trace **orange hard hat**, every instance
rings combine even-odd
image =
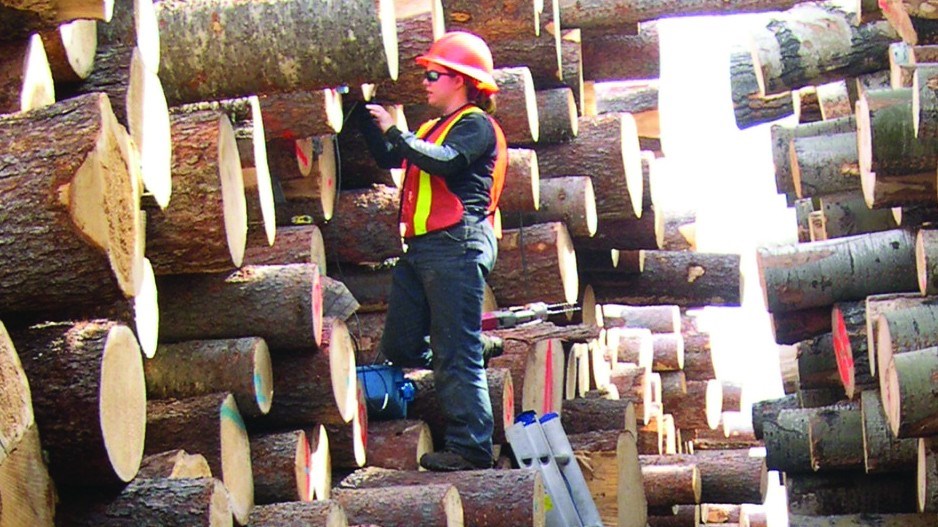
[[[483,39],[471,33],[460,31],[454,31],[446,33],[432,44],[428,52],[417,57],[416,62],[425,67],[430,64],[436,64],[465,75],[476,81],[476,85],[479,90],[488,93],[496,93],[498,89],[493,74],[493,59],[490,49]]]

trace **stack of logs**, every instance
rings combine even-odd
[[[825,6],[797,7],[766,25],[773,38],[756,38],[753,54],[733,56],[734,95],[748,89],[750,117],[762,110],[763,123],[780,118],[782,113],[770,114],[768,101],[786,89],[802,95],[813,84],[821,112],[792,126],[772,125],[771,138],[778,193],[786,194],[797,218],[799,244],[760,248],[757,255],[759,274],[779,351],[785,397],[753,404],[752,417],[755,436],[765,441],[767,468],[783,473],[792,525],[932,525],[938,501],[938,455],[931,438],[938,433],[938,401],[933,397],[938,345],[934,273],[938,244],[929,223],[936,218],[938,150],[933,77],[938,73],[938,50],[926,44],[934,39],[929,21],[935,2],[880,2],[886,21],[844,18],[847,47],[835,52],[830,44],[815,46],[817,34],[795,30],[847,15]],[[779,49],[812,50],[799,56],[805,68],[780,67]],[[847,83],[847,90],[832,98],[829,82]],[[839,52],[846,60],[809,62]],[[756,83],[744,69],[754,66]]]
[[[657,120],[658,17],[788,9],[794,0],[728,1],[691,6],[647,0],[565,1],[349,0],[325,7],[310,0],[170,2],[66,0],[42,4],[0,0],[0,149],[9,161],[0,166],[0,246],[14,248],[0,253],[0,369],[4,390],[0,494],[5,525],[120,525],[281,525],[290,520],[319,525],[544,525],[544,486],[536,472],[496,469],[453,475],[417,473],[419,456],[441,445],[443,426],[430,372],[408,372],[420,389],[409,420],[369,423],[355,365],[381,360],[377,353],[394,259],[402,253],[396,216],[401,169],[377,167],[347,116],[354,106],[374,98],[390,106],[403,128],[435,116],[423,103],[422,74],[411,62],[448,28],[475,31],[490,41],[496,59],[500,120],[510,142],[510,171],[500,213],[499,263],[490,276],[491,304],[579,303],[579,313],[528,327],[499,331],[506,350],[488,366],[489,388],[496,415],[496,444],[505,447],[504,430],[519,411],[561,412],[608,524],[643,527],[649,512],[659,525],[698,524],[700,503],[761,502],[765,487],[764,461],[747,453],[756,440],[720,424],[723,410],[739,409],[739,388],[714,381],[708,336],[677,316],[678,308],[740,304],[739,256],[694,253],[694,214],[651,198],[661,152]],[[601,303],[669,306],[611,308],[603,331]]]

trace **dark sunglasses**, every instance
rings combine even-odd
[[[426,70],[425,73],[425,77],[428,82],[435,82],[439,80],[443,76],[454,76],[457,74],[451,73],[447,73],[431,70]]]

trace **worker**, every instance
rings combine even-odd
[[[495,264],[498,249],[492,222],[507,168],[507,149],[504,134],[494,118],[496,86],[491,51],[482,38],[467,32],[448,32],[432,44],[428,52],[416,59],[425,69],[424,87],[429,105],[442,116],[421,125],[415,134],[397,128],[391,115],[382,106],[371,104],[358,111],[358,124],[375,159],[383,169],[404,168],[400,209],[400,228],[406,250],[394,268],[386,322],[379,349],[394,365],[406,368],[432,368],[440,407],[447,423],[443,450],[423,455],[419,463],[430,471],[455,471],[493,467],[492,435],[494,422],[484,366],[481,321],[485,279]]]

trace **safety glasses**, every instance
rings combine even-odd
[[[443,76],[453,76],[456,74],[442,72],[431,70],[427,70],[425,73],[425,77],[428,82],[435,82],[439,80]]]

